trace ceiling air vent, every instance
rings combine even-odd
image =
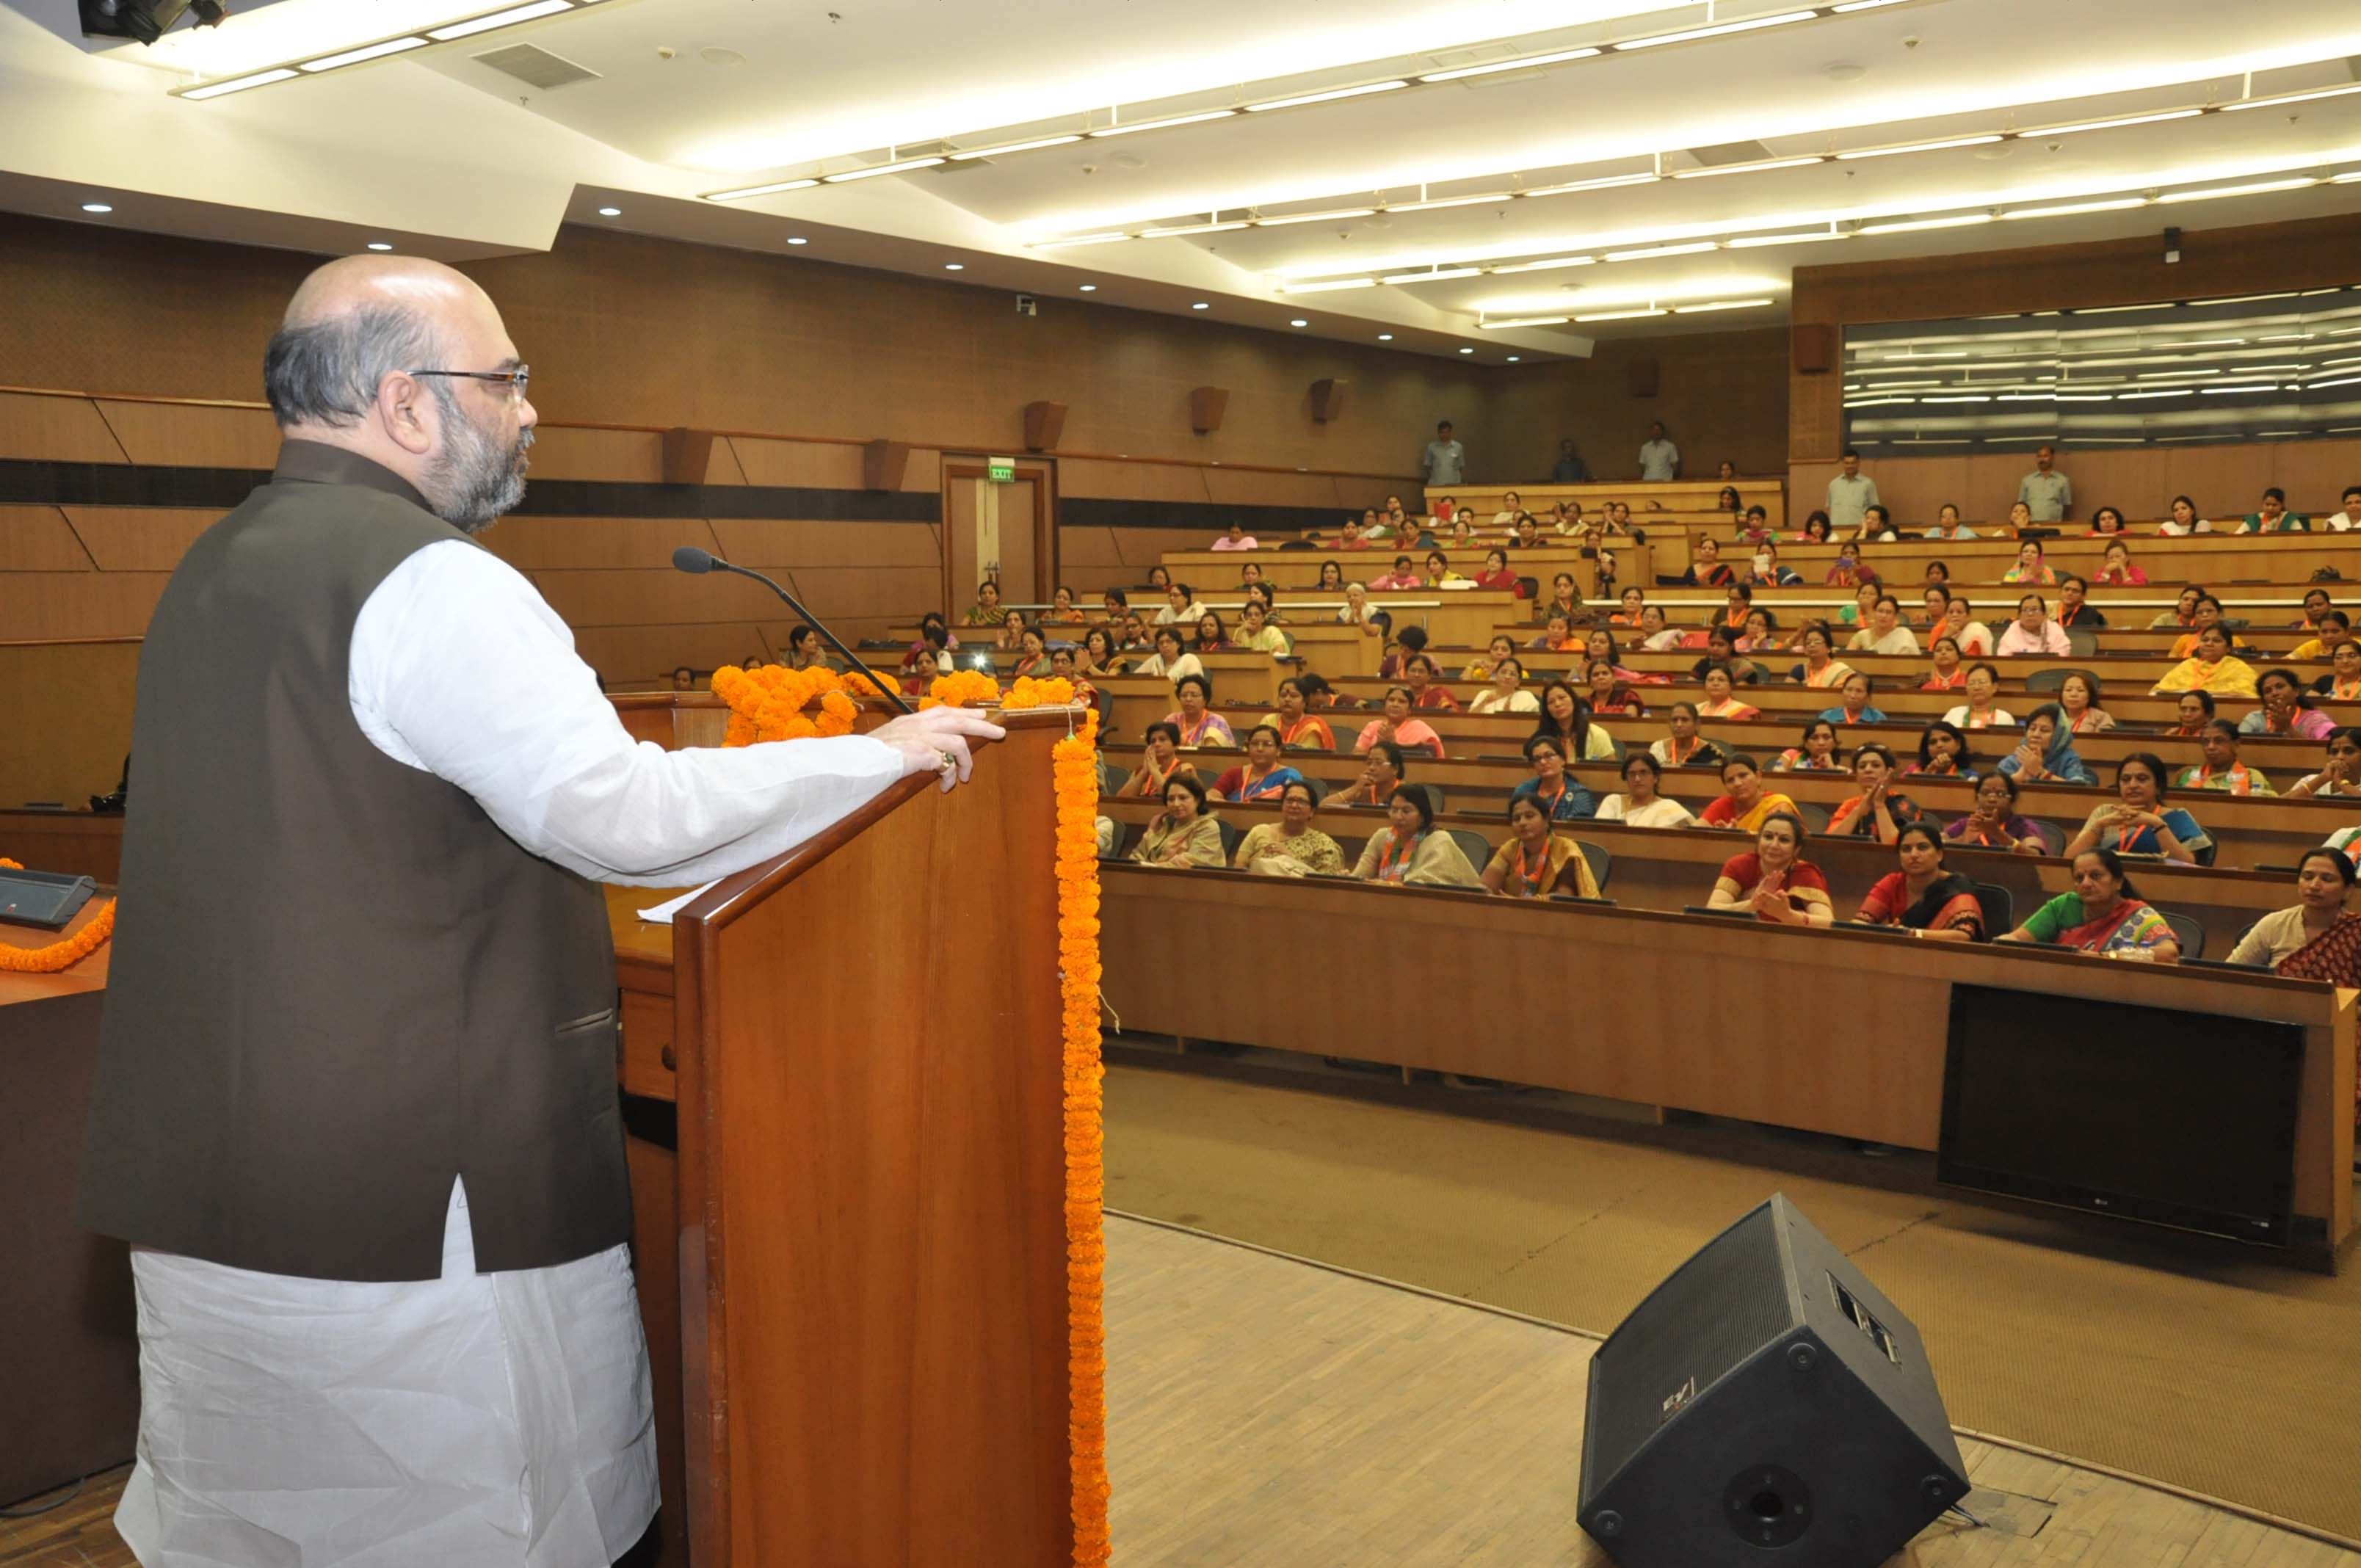
[[[1771,160],[1774,156],[1765,145],[1757,140],[1688,148],[1689,155],[1700,165],[1708,167],[1750,163]]]
[[[542,90],[548,90],[600,78],[598,73],[530,43],[521,43],[474,56],[475,60]]]

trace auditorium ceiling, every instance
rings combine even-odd
[[[329,251],[375,245],[458,259],[549,247],[569,221],[1098,302],[1498,361],[1582,355],[1600,337],[1784,322],[1793,269],[2324,216],[2361,208],[2361,7],[2338,0],[1827,0],[1815,5],[1761,0],[1199,0],[1185,8],[1137,0],[245,0],[218,28],[174,27],[153,45],[82,38],[72,0],[0,0],[0,207],[140,228]]]

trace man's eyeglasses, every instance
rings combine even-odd
[[[508,386],[512,400],[522,400],[526,395],[530,374],[529,367],[522,366],[512,370],[503,371],[476,371],[440,369],[422,369],[406,372],[412,377],[441,377],[474,379]]]

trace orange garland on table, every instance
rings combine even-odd
[[[939,706],[969,706],[978,703],[991,704],[1000,701],[1001,691],[994,678],[980,671],[961,670],[939,677],[932,682],[919,705],[921,710]]]
[[[1085,710],[1079,730],[1053,745],[1062,1029],[1069,1308],[1071,1504],[1075,1568],[1099,1568],[1109,1561],[1108,1485],[1105,1457],[1104,1294],[1104,1146],[1101,1042],[1101,968],[1097,842],[1096,713]],[[1009,706],[1055,706],[1049,699],[1063,687],[1062,702],[1071,699],[1069,682],[1017,682]]]
[[[842,674],[820,665],[798,670],[770,664],[752,671],[725,664],[715,671],[709,687],[728,704],[731,714],[723,740],[724,747],[739,747],[760,742],[850,734],[857,710],[855,697],[878,694],[875,686],[857,672]]]
[[[115,923],[117,900],[110,900],[82,929],[71,937],[38,948],[22,948],[0,943],[0,972],[58,973],[83,959],[111,938]],[[19,862],[0,857],[0,869],[23,870]]]

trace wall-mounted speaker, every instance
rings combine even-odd
[[[1339,418],[1345,404],[1348,382],[1338,378],[1323,378],[1311,383],[1309,400],[1311,414],[1315,422],[1327,423]]]
[[[703,484],[707,480],[714,433],[685,427],[673,427],[664,432],[662,438],[662,462],[663,482],[669,484]]]
[[[1835,368],[1837,358],[1837,329],[1829,323],[1798,323],[1792,328],[1792,354],[1794,368],[1797,374],[1824,374]]]
[[[1631,360],[1627,366],[1631,394],[1634,398],[1644,399],[1657,397],[1660,389],[1661,361],[1651,357]]]
[[[1059,402],[1043,400],[1026,404],[1023,412],[1025,447],[1030,452],[1044,452],[1058,445],[1068,407]]]
[[[1200,434],[1211,433],[1220,428],[1229,396],[1228,389],[1208,386],[1193,389],[1191,394],[1191,420],[1192,431]]]
[[[1774,1561],[1816,1568],[1876,1568],[1971,1488],[1916,1330],[1783,1195],[1775,1195],[1701,1249],[1644,1299],[1591,1359],[1579,1490],[1578,1522],[1622,1568],[1757,1568]]]
[[[869,441],[862,448],[862,482],[864,489],[891,491],[901,489],[909,457],[910,448],[906,443],[880,438]]]

